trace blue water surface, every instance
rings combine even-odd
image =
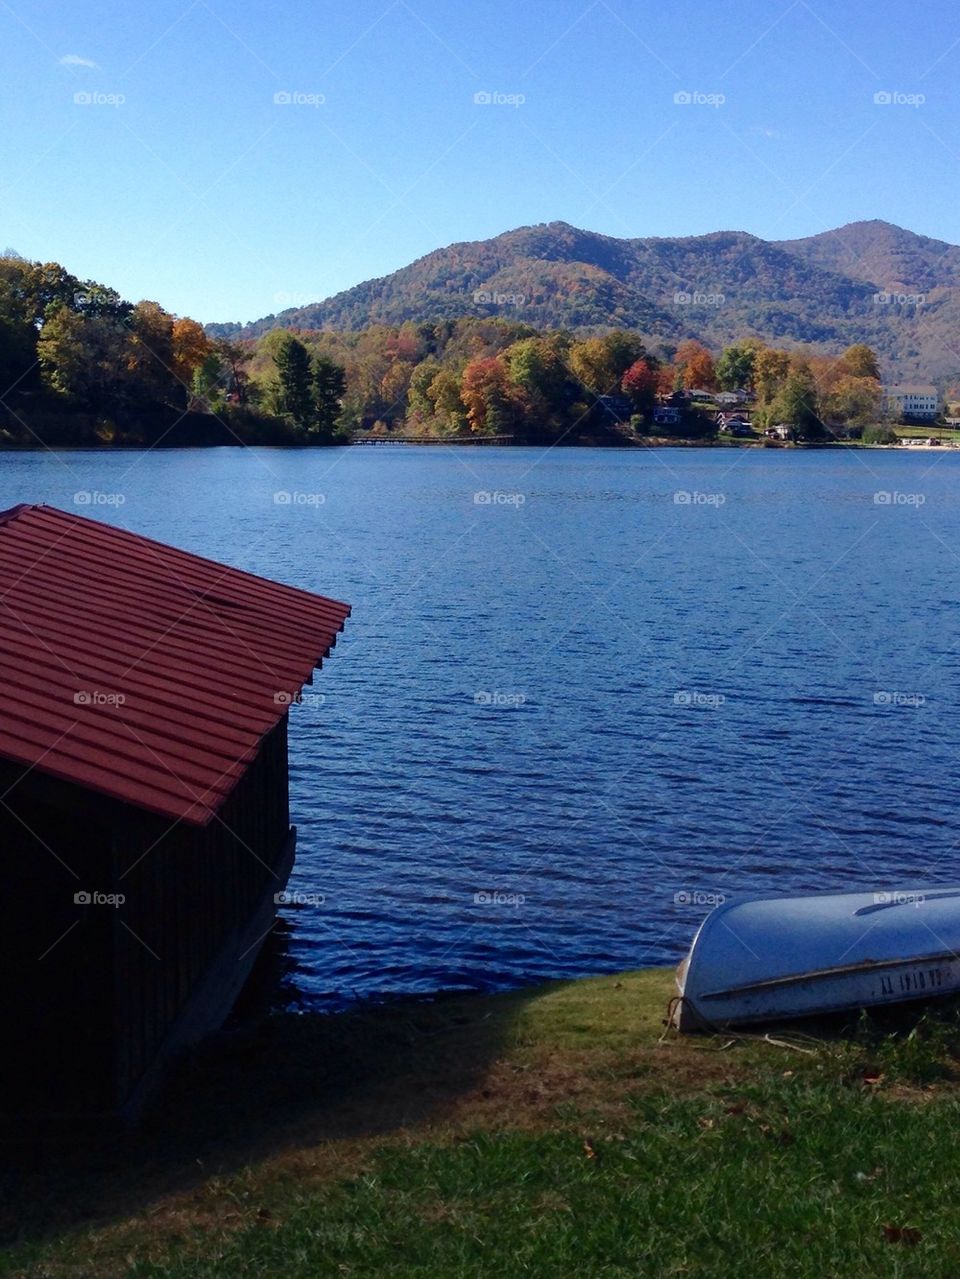
[[[959,453],[878,451],[497,449],[387,446],[382,448],[5,454],[0,471],[0,506],[43,500],[353,604],[353,618],[303,704],[291,710],[292,806],[301,837],[289,908],[287,998],[302,1007],[338,1006],[353,999],[457,989],[487,989],[667,962],[679,957],[712,902],[742,891],[796,891],[960,881]]]

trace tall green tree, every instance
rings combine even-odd
[[[753,347],[736,344],[725,348],[717,361],[715,371],[718,385],[722,391],[733,391],[751,388],[753,380],[756,351]]]
[[[277,371],[280,409],[300,430],[307,431],[315,424],[315,405],[313,383],[313,374],[310,355],[305,345],[292,334],[287,333],[278,343],[274,358]]]
[[[315,357],[313,365],[313,385],[315,400],[315,428],[320,438],[328,440],[333,436],[346,388],[346,377],[344,368],[326,355],[320,354]]]

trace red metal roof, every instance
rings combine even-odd
[[[0,756],[153,812],[199,826],[209,822],[257,752],[263,736],[276,725],[335,642],[351,609],[348,605],[279,584],[108,525],[50,507],[22,505],[0,514]]]

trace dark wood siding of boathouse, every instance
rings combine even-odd
[[[258,757],[229,796],[217,818],[205,828],[176,826],[140,813],[133,822],[117,828],[113,843],[115,878],[127,898],[118,916],[115,937],[116,1004],[119,1024],[117,1074],[122,1097],[136,1086],[207,969],[231,935],[240,935],[264,894],[283,890],[286,879],[276,876],[276,865],[288,835],[287,722],[285,717],[265,739]]]

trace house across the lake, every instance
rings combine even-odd
[[[0,514],[0,827],[5,875],[2,915],[7,958],[0,983],[4,1033],[3,1110],[24,1114],[129,1116],[136,1113],[174,1054],[223,1023],[269,930],[293,862],[295,835],[288,816],[287,715],[341,631],[350,607],[307,591],[287,587],[78,515],[43,506],[20,506]]]
[[[939,410],[939,397],[936,386],[931,385],[898,385],[884,388],[884,403],[887,411],[900,420],[932,421],[937,418]]]
[[[632,413],[632,405],[629,397],[620,395],[602,395],[597,397],[597,405],[617,423],[628,423]]]
[[[678,407],[667,405],[660,405],[655,408],[653,416],[654,423],[658,425],[676,425],[680,423],[681,419],[681,411]]]

